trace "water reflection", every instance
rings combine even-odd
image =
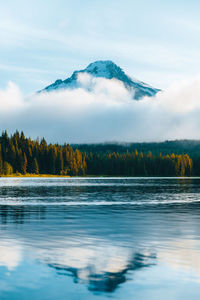
[[[89,265],[84,268],[66,267],[65,266],[49,264],[50,267],[56,269],[57,273],[61,275],[65,275],[67,276],[72,275],[76,283],[85,283],[88,285],[88,289],[92,291],[101,292],[108,292],[110,293],[115,291],[115,290],[120,284],[125,283],[128,278],[128,271],[136,271],[145,267],[149,267],[155,264],[156,255],[147,255],[140,253],[135,253],[130,261],[125,265],[120,266],[119,263],[121,259],[119,258],[113,258],[112,257],[113,261],[109,262],[110,266],[107,266],[107,270],[101,269],[103,270],[98,270],[95,265]],[[126,257],[123,258],[126,260]]]
[[[1,241],[0,250],[0,267],[3,266],[7,268],[9,272],[10,271],[13,270],[19,265],[22,258],[21,251],[21,247],[17,242]]]
[[[39,219],[44,219],[46,212],[45,214],[46,209],[45,206],[38,206],[34,207],[34,209],[27,205],[28,206],[20,206],[22,205],[16,206],[18,205],[14,206],[0,205],[0,221],[2,225],[4,225],[8,223],[22,224],[25,222],[31,221],[29,220],[33,218],[33,217]]]
[[[169,299],[169,291],[176,291],[177,295],[176,299],[192,296],[195,300],[200,277],[200,267],[198,263],[200,251],[200,205],[199,201],[200,185],[200,179],[109,179],[45,180],[17,180],[7,179],[0,183],[0,299],[66,299],[66,293],[70,294],[72,299],[93,299],[97,293],[103,300],[108,294],[120,299],[148,299],[156,299],[157,291],[161,290],[162,299]],[[54,288],[55,292],[54,298],[50,296],[51,284]],[[184,283],[181,291],[178,287]],[[188,286],[192,286],[189,292]]]

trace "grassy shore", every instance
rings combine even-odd
[[[61,177],[68,178],[72,176],[64,175],[60,175],[44,174],[27,174],[13,173],[15,174],[4,175],[0,175],[0,177],[4,177],[2,178],[7,177],[5,178],[10,177]]]

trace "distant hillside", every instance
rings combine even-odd
[[[81,151],[103,153],[111,152],[115,152],[124,153],[128,151],[130,152],[136,149],[140,152],[147,153],[150,151],[155,155],[159,155],[160,153],[164,154],[188,154],[191,156],[200,156],[200,140],[175,140],[171,141],[144,143],[115,143],[93,144],[75,144],[71,146],[75,149],[77,148]]]

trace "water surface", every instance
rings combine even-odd
[[[38,300],[53,299],[132,299],[149,300],[160,299],[199,299],[200,291],[200,179],[196,178],[0,178],[0,299]]]

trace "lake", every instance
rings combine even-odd
[[[0,178],[0,299],[5,300],[17,299],[21,300],[70,299],[76,300],[85,299],[117,299],[126,300],[132,299],[143,300],[199,299],[200,293],[200,178],[64,178]]]

